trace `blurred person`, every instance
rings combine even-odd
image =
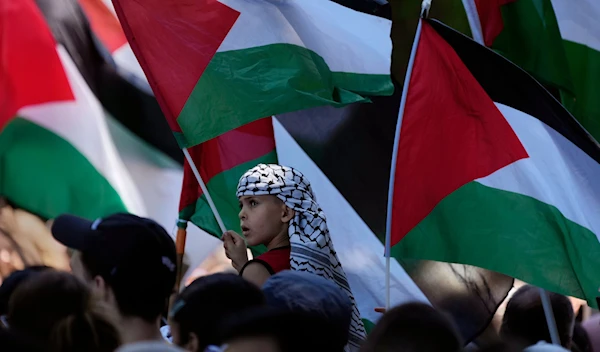
[[[580,322],[576,322],[574,326],[572,340],[571,350],[574,352],[593,352],[592,343],[587,331],[584,328]]]
[[[24,269],[12,272],[4,281],[0,287],[0,316],[6,316],[8,313],[8,309],[9,301],[12,295],[19,285],[32,276],[44,271],[50,269],[50,267],[44,266],[33,266]]]
[[[161,226],[152,220],[139,217],[131,214],[120,213],[92,221],[70,215],[63,215],[56,218],[52,227],[52,233],[56,239],[74,251],[71,257],[71,266],[74,274],[85,281],[100,298],[107,303],[117,317],[118,328],[125,344],[154,342],[161,348],[168,346],[160,331],[161,316],[167,306],[170,295],[174,292],[174,286],[176,278],[176,253],[174,241]]]
[[[394,308],[386,312],[371,332],[361,350],[363,352],[387,352],[397,351],[410,352],[414,351],[445,352],[458,352],[463,350],[463,344],[459,334],[453,322],[447,316],[428,305],[421,303],[408,303]]]
[[[21,269],[25,266],[40,265],[45,265],[59,269],[65,270],[69,270],[69,259],[65,247],[55,240],[52,236],[47,222],[37,215],[16,207],[9,203],[4,199],[0,197],[0,232],[9,238],[13,242],[16,252],[20,255],[14,261],[16,265],[15,269]]]
[[[332,282],[312,273],[293,271],[288,270],[276,274],[270,277],[263,286],[263,290],[268,306],[286,310],[309,313],[320,317],[328,322],[328,338],[337,351],[342,351],[348,340],[348,334],[352,316],[352,303],[346,293],[338,286]]]
[[[518,289],[509,301],[506,308],[500,330],[501,337],[521,348],[525,348],[536,344],[541,341],[551,343],[551,339],[543,307],[539,289],[530,285],[525,285]],[[567,349],[571,348],[572,337],[575,320],[574,312],[570,300],[565,296],[559,294],[548,292],[556,322],[560,341],[562,346]]]
[[[48,351],[46,349],[32,341],[27,337],[10,330],[6,329],[0,329],[0,350],[4,352],[39,352]]]
[[[503,341],[499,341],[478,349],[473,349],[473,351],[484,352],[519,352],[523,350],[519,349],[512,345]]]
[[[341,351],[338,343],[329,338],[329,322],[321,316],[305,312],[285,310],[269,307],[270,308],[249,309],[239,314],[234,318],[227,321],[221,325],[220,346],[212,345],[205,351],[214,352],[303,352],[307,351],[316,352],[336,352]]]
[[[309,181],[301,172],[289,167],[272,164],[260,164],[245,173],[239,180],[237,192],[240,206],[239,219],[244,238],[232,231],[223,234],[224,247],[228,258],[232,259],[232,264],[241,276],[259,286],[263,285],[269,277],[283,270],[307,271],[322,276],[338,285],[347,294],[353,305],[352,320],[349,331],[349,343],[353,351],[357,350],[364,338],[365,332],[360,313],[356,305],[346,276],[333,245],[326,222],[325,214],[317,202]],[[247,246],[265,245],[268,251],[252,260],[248,259]]]
[[[83,351],[90,352],[113,352],[120,344],[120,337],[118,332],[110,319],[105,313],[105,309],[100,301],[95,298],[85,283],[69,273],[52,270],[46,270],[30,277],[20,284],[11,297],[9,304],[8,321],[9,329],[29,338],[44,346],[46,351],[57,352]]]
[[[218,343],[218,327],[222,321],[252,307],[261,307],[265,305],[265,299],[261,290],[255,285],[235,274],[219,273],[198,278],[183,290],[175,300],[169,319],[173,343],[182,347],[191,352],[203,352],[207,346]]]
[[[590,343],[592,351],[596,352],[600,352],[600,314],[595,314],[597,315],[593,315],[582,323],[582,327],[586,330]]]
[[[536,344],[523,349],[523,352],[567,352],[570,351],[561,346],[541,341]]]

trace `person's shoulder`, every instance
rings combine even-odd
[[[261,274],[272,275],[272,270],[265,261],[255,259],[255,260],[250,261],[245,265],[243,273],[252,274]]]
[[[524,352],[567,352],[569,351],[561,346],[555,345],[542,341],[541,341],[537,344],[529,347],[525,349],[524,348]]]
[[[144,351],[151,352],[181,352],[186,351],[174,345],[165,342],[155,341],[142,341],[144,342],[139,342],[127,344],[122,346],[114,352],[140,352]]]
[[[291,246],[286,246],[267,251],[254,259],[254,260],[263,262],[265,266],[269,271],[272,275],[281,271],[291,269],[290,262]]]
[[[268,269],[265,265],[266,263],[262,262],[258,260],[254,260],[246,264],[244,268],[240,275],[245,279],[251,282],[260,287],[265,283],[272,274],[272,271]]]

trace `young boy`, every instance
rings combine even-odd
[[[234,232],[229,231],[223,235],[224,247],[227,255],[232,261],[234,268],[246,279],[260,286],[272,275],[286,269],[311,272],[334,282],[347,293],[353,304],[352,322],[349,333],[349,345],[351,350],[357,350],[365,334],[364,328],[344,271],[333,247],[323,210],[318,205],[309,182],[300,171],[285,166],[260,164],[245,173],[239,181],[237,193],[241,209],[239,214],[242,230],[247,242]],[[245,245],[255,246],[263,243],[268,251],[249,262]]]

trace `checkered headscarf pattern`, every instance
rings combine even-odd
[[[365,330],[357,307],[345,274],[332,243],[323,210],[319,207],[309,182],[302,173],[292,168],[284,166],[271,164],[260,164],[245,173],[241,178],[238,185],[237,197],[248,196],[272,195],[276,196],[290,208],[295,209],[295,217],[289,223],[289,233],[291,248],[291,256],[290,261],[292,270],[311,272],[333,281],[345,291],[351,299],[353,306],[352,322],[349,334],[349,346],[351,350],[356,350],[365,336]]]

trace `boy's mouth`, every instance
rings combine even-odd
[[[242,224],[241,229],[243,234],[246,235],[250,230],[247,226],[243,226]]]

